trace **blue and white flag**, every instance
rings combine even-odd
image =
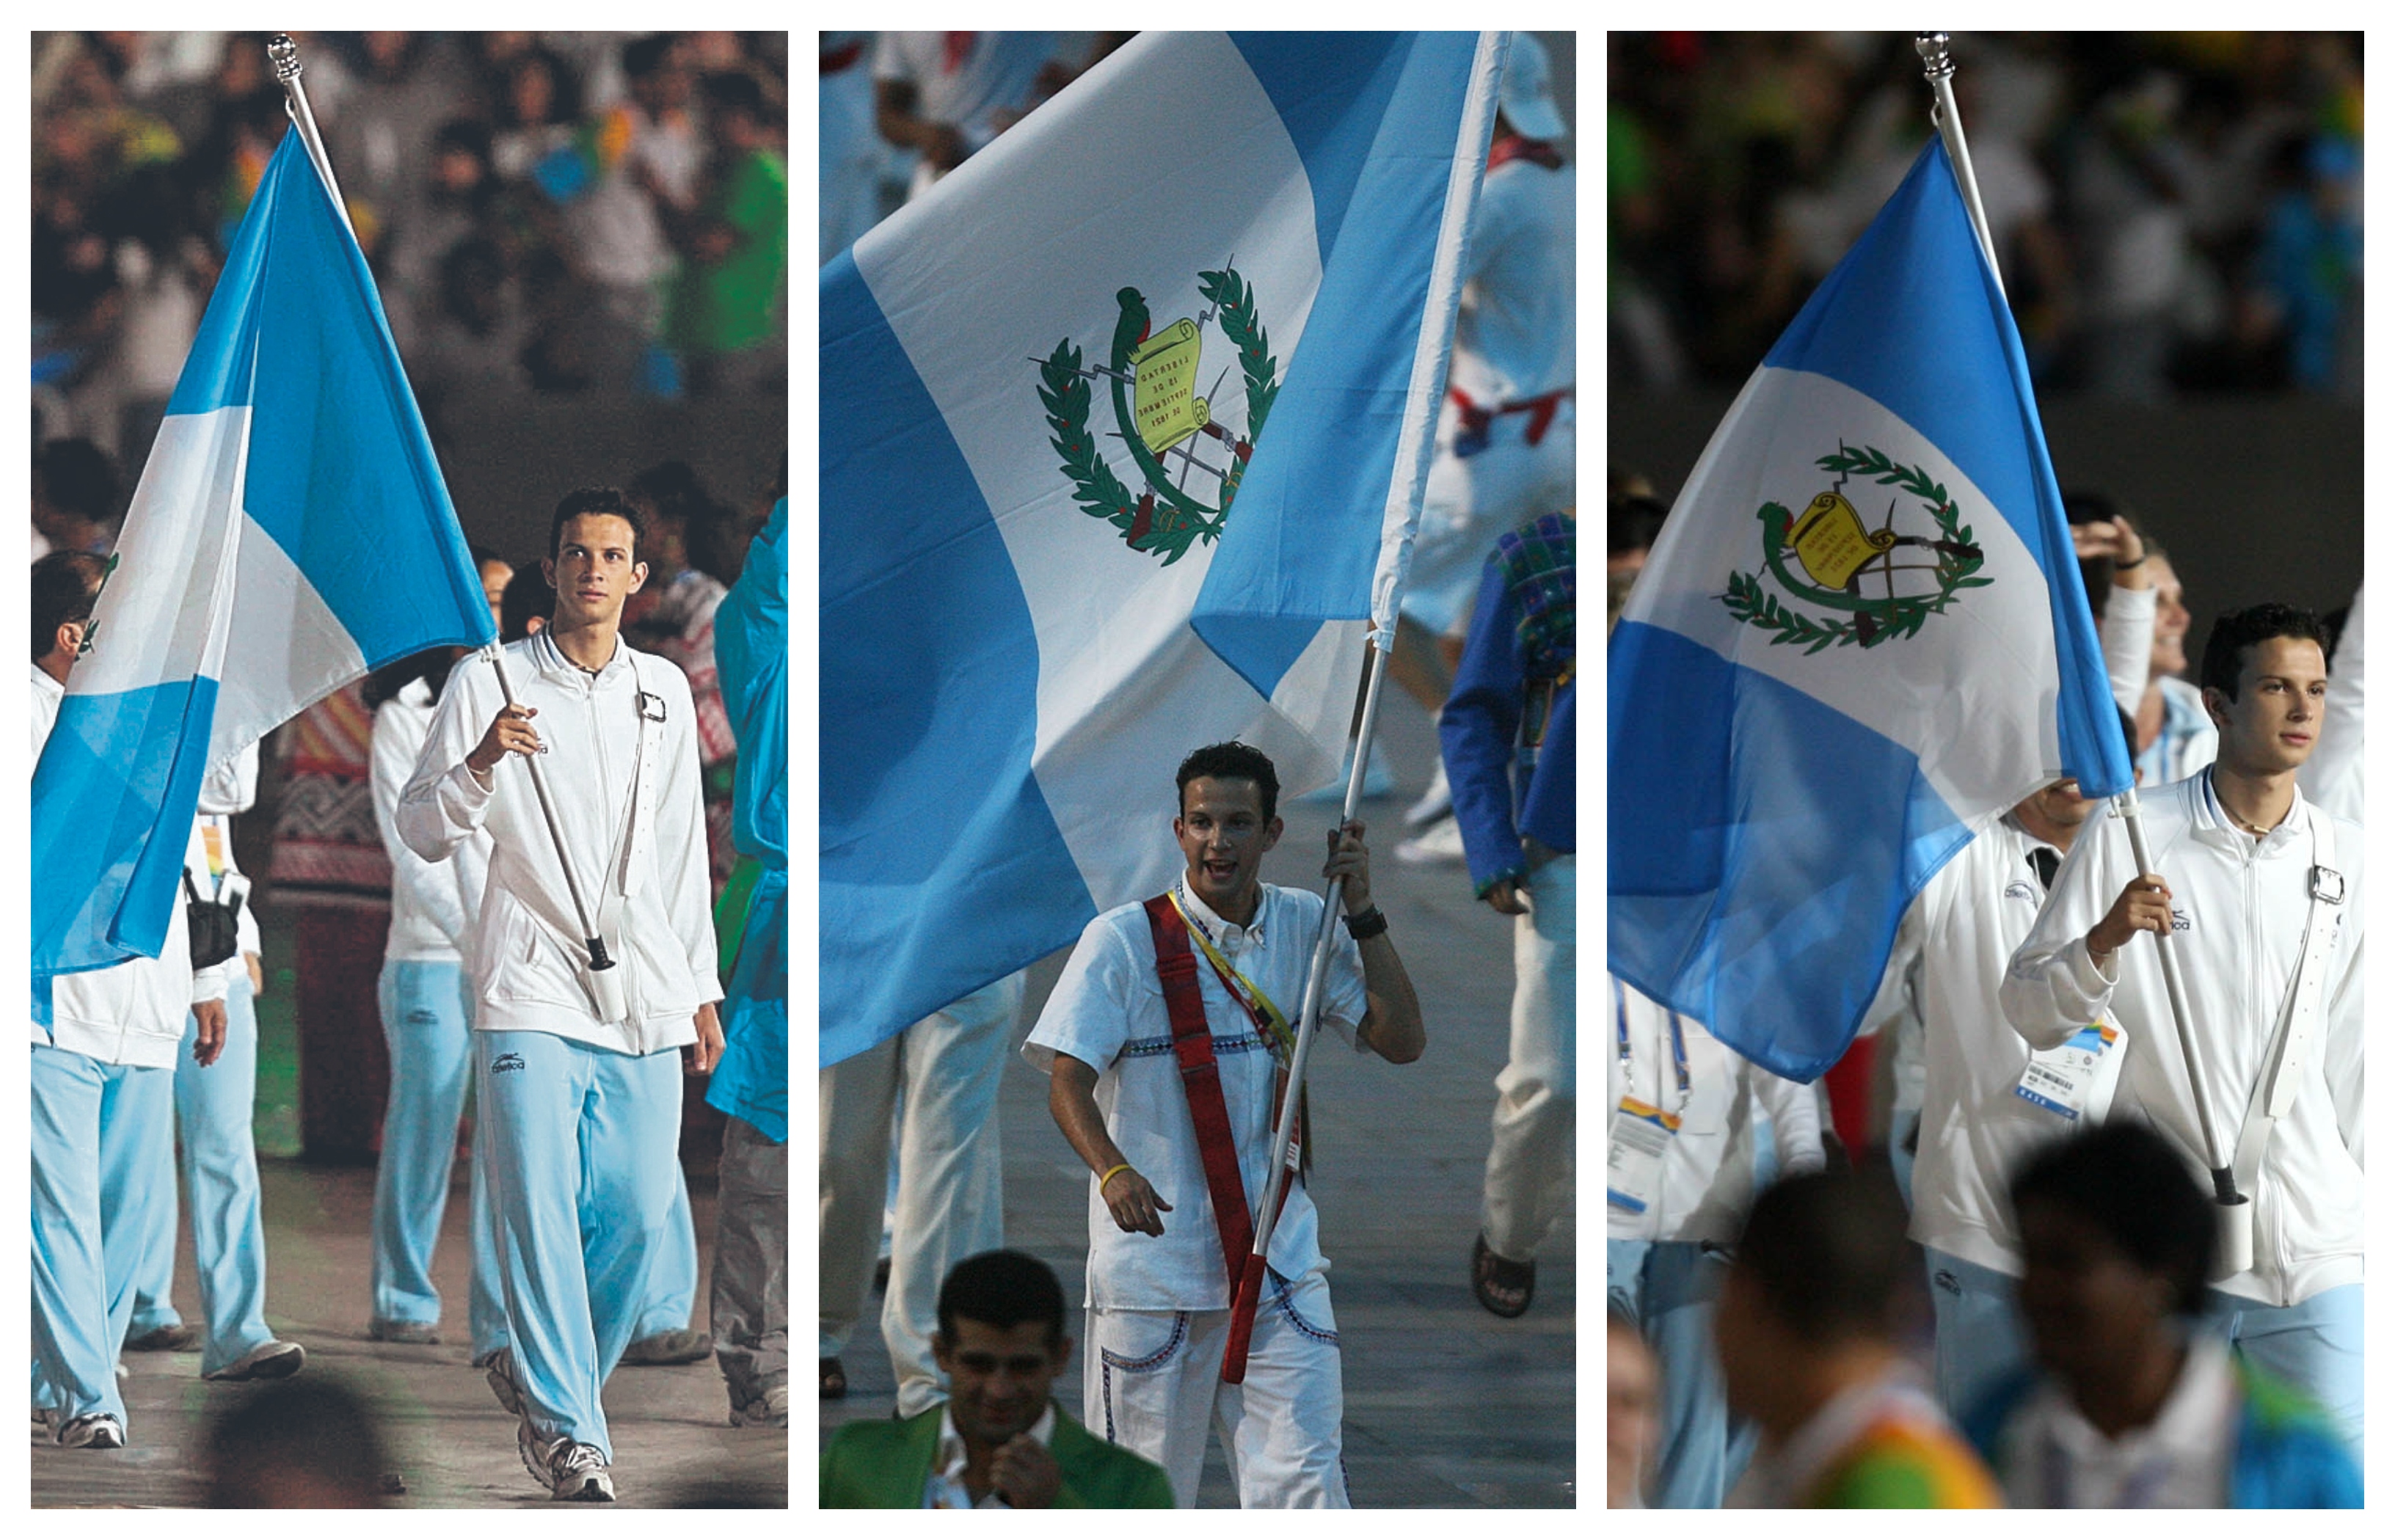
[[[480,645],[496,635],[491,615],[361,252],[294,132],[285,134],[239,228],[123,525],[85,644],[33,781],[33,945],[35,980],[158,954],[179,890],[181,863],[205,770],[367,669],[437,644]]]
[[[1097,912],[1163,889],[1175,873],[1173,769],[1191,748],[1237,736],[1272,755],[1288,793],[1333,775],[1353,707],[1370,616],[1392,624],[1444,375],[1461,257],[1493,111],[1502,37],[1450,34],[1144,33],[821,270],[822,1061],[835,1062],[1071,941]]]
[[[1608,655],[1608,969],[1778,1074],[1809,1082],[1843,1053],[1874,992],[1904,907],[1948,858],[2008,808],[2060,775],[2076,775],[2086,796],[2117,794],[2131,777],[2018,335],[1941,143],[1933,139],[1869,230],[1813,296],[1740,393],[1691,474],[1631,596]]]

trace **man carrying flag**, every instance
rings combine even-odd
[[[539,634],[455,667],[394,821],[404,840],[426,862],[443,861],[481,829],[491,837],[490,863],[473,947],[479,1138],[508,1318],[508,1343],[486,1367],[495,1394],[520,1420],[517,1444],[527,1469],[562,1501],[613,1501],[612,1449],[600,1390],[631,1341],[647,1295],[650,1257],[663,1246],[677,1184],[682,1054],[694,1074],[711,1070],[723,1049],[694,704],[682,672],[620,641],[623,603],[645,580],[639,510],[615,488],[571,491],[557,504],[545,574],[557,592],[555,616]],[[549,788],[510,758],[548,753]]]
[[[1210,1422],[1220,1427],[1243,1507],[1349,1507],[1340,1453],[1343,1405],[1337,1337],[1313,1205],[1302,1180],[1290,1183],[1267,1251],[1269,1270],[1242,1386],[1221,1382],[1235,1296],[1253,1242],[1252,1208],[1273,1174],[1273,1127],[1285,1094],[1292,1007],[1302,998],[1323,901],[1316,893],[1260,882],[1261,862],[1282,834],[1273,763],[1247,744],[1221,743],[1189,754],[1177,773],[1181,809],[1172,824],[1186,868],[1169,892],[1100,915],[1085,930],[1023,1052],[1051,1076],[1051,1113],[1092,1173],[1084,1421],[1165,1468],[1181,1507],[1194,1507]],[[1426,1043],[1420,1004],[1381,911],[1372,903],[1362,823],[1333,833],[1324,877],[1343,877],[1346,936],[1334,950],[1322,1020],[1395,1064],[1418,1060]]]

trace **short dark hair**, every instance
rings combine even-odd
[[[53,550],[32,564],[32,661],[37,661],[52,652],[60,626],[88,620],[107,566],[101,558],[83,551]]]
[[[1276,770],[1270,758],[1254,747],[1236,741],[1207,745],[1192,752],[1182,762],[1176,773],[1176,816],[1185,804],[1185,788],[1191,781],[1199,778],[1246,780],[1254,783],[1259,789],[1264,821],[1269,824],[1276,815],[1279,786]]]
[[[1822,1342],[1885,1337],[1893,1330],[1895,1304],[1912,1266],[1907,1253],[1905,1214],[1894,1189],[1884,1179],[1852,1172],[1814,1171],[1779,1180],[1757,1198],[1738,1245],[1733,1265],[1758,1283],[1765,1306],[1781,1328]]]
[[[532,634],[528,622],[536,617],[545,624],[550,619],[553,608],[553,593],[537,567],[519,568],[502,591],[499,622],[501,642],[520,641]]]
[[[569,492],[558,504],[552,516],[550,553],[552,559],[559,553],[562,528],[571,518],[594,514],[610,515],[626,520],[634,533],[633,554],[636,560],[640,555],[640,545],[646,533],[646,519],[623,491],[613,487],[585,487]]]
[[[2011,1201],[2016,1214],[2033,1204],[2045,1204],[2086,1220],[2142,1270],[2167,1279],[2173,1285],[2177,1310],[2189,1316],[2202,1312],[2216,1242],[2215,1206],[2181,1157],[2160,1136],[2140,1124],[2124,1121],[2103,1124],[2038,1150],[2019,1166],[2011,1181]]]
[[[762,89],[756,78],[744,71],[727,70],[708,73],[704,80],[702,88],[709,107],[719,112],[735,112],[745,114],[762,125],[766,117],[765,100]]]
[[[666,33],[635,39],[624,45],[619,57],[624,74],[630,79],[644,79],[655,73],[665,63],[677,40],[676,34]]]
[[[122,482],[112,457],[87,438],[52,440],[39,450],[39,480],[44,499],[54,507],[103,522],[121,512]]]
[[[2203,688],[2219,690],[2229,700],[2235,701],[2246,651],[2262,642],[2278,638],[2309,639],[2320,646],[2324,661],[2329,649],[2326,635],[2315,614],[2309,609],[2267,601],[2226,613],[2216,620],[2203,649],[2200,678]]]
[[[1066,1305],[1055,1272],[1045,1263],[1023,1252],[1002,1248],[967,1257],[953,1268],[941,1285],[936,1305],[937,1328],[943,1341],[953,1346],[958,1336],[957,1322],[966,1319],[1003,1332],[1028,1322],[1044,1324],[1051,1348],[1064,1340]]]

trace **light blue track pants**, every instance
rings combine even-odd
[[[1731,1424],[1714,1342],[1713,1321],[1721,1280],[1728,1269],[1725,1255],[1693,1243],[1607,1240],[1608,1303],[1634,1321],[1658,1358],[1663,1389],[1663,1428],[1649,1507],[1661,1508],[1717,1508],[1745,1469],[1758,1437],[1752,1426]]]
[[[442,1298],[430,1272],[449,1193],[459,1117],[464,1110],[472,1060],[470,992],[462,965],[454,961],[387,960],[379,979],[378,1002],[390,1066],[390,1087],[383,1124],[373,1213],[372,1319],[433,1326],[442,1317]],[[468,1231],[471,1248],[470,1325],[477,1358],[505,1342],[504,1309],[499,1300],[484,1187],[478,1176],[471,1185]]]
[[[595,1446],[613,1461],[600,1390],[637,1330],[650,1296],[650,1264],[664,1238],[675,1200],[682,1058],[672,1048],[636,1058],[539,1032],[477,1033],[478,1129],[516,1375],[536,1432]]]
[[[2208,1289],[2204,1326],[2230,1340],[2236,1352],[2269,1375],[2300,1389],[2325,1410],[2343,1434],[2358,1464],[2362,1459],[2364,1395],[2363,1362],[2363,1295],[2361,1283],[2331,1288],[2292,1306],[2275,1308]]]
[[[1935,1323],[1934,1365],[1937,1393],[1949,1416],[1959,1422],[1970,1416],[1984,1396],[2030,1364],[2030,1347],[2018,1305],[2018,1279],[1932,1247],[1924,1250]]]
[[[155,1129],[150,1160],[161,1200],[147,1205],[145,1239],[136,1278],[137,1298],[130,1332],[136,1336],[180,1323],[171,1299],[178,1222],[174,1148],[179,1125],[184,1199],[191,1210],[195,1264],[205,1323],[202,1374],[214,1373],[273,1338],[263,1318],[266,1258],[253,1130],[258,1033],[252,988],[245,969],[231,981],[226,995],[226,1046],[215,1064],[203,1068],[195,1059],[197,1019],[188,1016],[172,1086],[175,1116]]]
[[[126,1419],[113,1366],[134,1311],[134,1277],[149,1226],[139,1200],[158,1186],[146,1162],[153,1146],[152,1125],[172,1125],[172,1073],[166,1069],[107,1065],[78,1053],[35,1045],[31,1049],[30,1094],[33,1323],[33,1406],[58,1411],[63,1421],[101,1413]]]

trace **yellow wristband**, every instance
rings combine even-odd
[[[1128,1162],[1112,1166],[1100,1177],[1100,1184],[1101,1191],[1113,1176],[1133,1169]]]

